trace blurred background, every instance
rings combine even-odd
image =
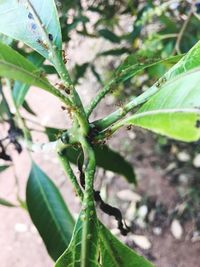
[[[113,173],[99,168],[96,176],[95,187],[101,190],[103,199],[115,206],[120,208],[127,223],[133,231],[126,237],[121,237],[114,219],[100,212],[99,215],[102,219],[122,241],[149,259],[159,267],[199,267],[200,257],[200,146],[196,143],[187,144],[174,141],[136,128],[128,129],[124,128],[106,142],[114,150],[120,152],[133,167],[137,178],[137,186],[130,185],[124,178]],[[137,55],[137,60],[143,62],[148,58],[160,59],[187,52],[200,38],[199,26],[200,22],[200,1],[159,1],[107,0],[75,0],[73,1],[56,1],[60,18],[64,43],[63,48],[66,52],[67,64],[77,89],[84,103],[88,104],[106,82],[112,78],[113,72],[129,54]],[[28,215],[23,209],[11,208],[0,206],[0,254],[1,266],[6,267],[16,266],[25,267],[45,267],[54,266],[36,229],[33,225]],[[21,110],[23,117],[27,119],[27,125],[32,131],[34,142],[48,142],[47,128],[65,129],[71,126],[71,120],[67,112],[62,110],[59,101],[50,95],[36,88],[31,87],[26,97],[26,101]],[[130,98],[139,94],[144,91],[158,79],[170,66],[164,65],[158,68],[152,67],[122,84],[117,85],[114,89],[101,103],[94,111],[91,120],[101,118],[116,109]],[[0,198],[4,198],[15,203],[17,196],[23,202],[25,198],[25,187],[31,164],[25,150],[19,155],[12,146],[8,148],[13,160],[12,166],[0,173]],[[54,153],[34,153],[33,158],[55,182],[59,187],[70,209],[77,216],[79,209],[79,203],[70,184],[63,173]],[[4,137],[8,129],[5,119],[4,105],[1,98],[0,107],[0,138]],[[44,65],[52,83],[56,83],[59,79],[46,61]],[[20,51],[30,51],[23,44],[16,42],[15,47]],[[51,139],[56,140],[56,134],[51,131]],[[0,160],[0,166],[5,164],[4,160]]]

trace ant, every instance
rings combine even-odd
[[[65,65],[68,61],[68,60],[65,50],[62,50],[62,57]]]
[[[166,77],[164,77],[160,79],[156,82],[156,85],[158,88],[162,86],[167,80]]]
[[[56,83],[55,86],[58,86],[58,89],[66,91],[65,92],[65,93],[70,94],[70,88],[66,87],[64,84],[60,83]]]
[[[37,39],[37,43],[41,45],[44,49],[48,50],[49,48],[46,42],[39,39]]]
[[[63,111],[67,111],[68,114],[71,119],[72,119],[73,115],[72,117],[72,114],[74,110],[73,108],[69,107],[61,106],[61,108]]]

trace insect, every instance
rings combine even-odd
[[[46,42],[41,40],[42,39],[37,38],[39,39],[36,40],[38,44],[40,44],[43,48],[47,50],[48,48],[49,50],[49,48]]]
[[[167,81],[166,77],[164,77],[162,78],[157,81],[155,85],[158,87],[160,87]]]
[[[70,88],[66,87],[64,84],[60,83],[56,83],[55,86],[59,86],[57,87],[61,90],[63,90],[68,94],[70,94]]]
[[[131,130],[132,129],[132,125],[128,125],[127,128],[127,130]]]
[[[65,50],[62,50],[62,56],[64,63],[65,64],[66,64],[68,60]]]
[[[61,106],[61,109],[64,111],[68,109],[64,106]]]

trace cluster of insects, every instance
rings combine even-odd
[[[161,80],[160,78],[156,84],[156,88],[157,86],[158,88],[162,86],[167,80],[166,77],[162,77]]]
[[[30,11],[28,14],[28,18],[31,22],[29,27],[30,27],[31,32],[36,36],[36,41],[43,49],[48,50],[49,48],[48,42],[46,40],[42,40],[39,35],[41,35],[38,32],[38,28],[34,20],[34,17],[32,13]],[[66,64],[68,60],[65,50],[62,50],[62,56],[64,63],[65,64]],[[54,38],[53,34],[52,33],[48,33],[48,38],[50,42],[53,42]]]
[[[37,34],[37,26],[35,22],[34,21],[34,17],[32,13],[30,11],[28,14],[28,19],[32,21],[30,25],[31,29],[31,31],[35,34]],[[49,48],[49,47],[46,41],[42,40],[38,37],[36,40],[36,42],[40,45],[45,49],[48,50]],[[50,33],[48,33],[48,38],[52,43],[53,39],[53,35]]]

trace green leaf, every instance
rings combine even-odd
[[[126,53],[130,53],[129,49],[124,47],[123,48],[119,48],[107,50],[97,54],[97,56],[119,56]]]
[[[115,74],[115,78],[116,82],[124,82],[136,75],[144,70],[153,66],[157,66],[164,65],[165,67],[169,67],[178,62],[182,56],[183,55],[173,56],[166,59],[151,58],[147,59],[133,55],[129,55],[124,62],[124,63],[119,66]]]
[[[92,64],[90,67],[91,67],[91,71],[98,82],[102,85],[103,85],[103,82],[100,75],[97,71],[95,65]]]
[[[134,172],[133,168],[130,163],[125,160],[123,156],[122,156],[118,153],[112,150],[107,146],[103,145],[105,146],[95,146],[94,149],[95,154],[96,158],[96,165],[106,170],[110,170],[111,171],[119,174],[125,176],[128,182],[132,183],[136,183],[135,173]],[[70,147],[66,149],[66,154],[68,158],[72,163],[77,164],[77,161],[79,156],[81,152],[79,149],[74,149]]]
[[[26,101],[24,101],[23,104],[23,108],[29,113],[34,116],[37,114],[34,112]]]
[[[95,225],[97,226],[93,229],[91,239],[87,242],[92,242],[93,246],[92,247],[94,251],[90,251],[94,258],[93,260],[88,259],[88,266],[97,267],[95,266],[112,267],[154,267],[151,263],[141,256],[137,254],[132,250],[123,244],[115,237],[111,233],[103,224],[99,221],[100,226],[98,228],[96,220]],[[83,223],[80,216],[77,222],[74,232],[72,240],[69,247],[67,249],[56,262],[55,267],[78,267],[82,266],[80,262],[81,254],[81,247],[82,231]],[[97,248],[99,253],[101,265],[97,260],[96,256]],[[99,229],[99,238],[98,240],[97,229]]]
[[[120,43],[121,40],[119,36],[118,36],[114,33],[111,31],[107,29],[102,29],[98,31],[99,35],[104,38],[114,43]]]
[[[52,42],[52,46],[55,46],[60,55],[62,47],[61,33],[60,26],[54,0],[45,0],[41,2],[40,0],[36,0],[32,1],[28,0],[23,1],[19,0],[0,0],[0,32],[13,38],[21,41],[25,43],[46,58],[51,59],[48,47]]]
[[[184,57],[167,72],[164,76],[167,81],[181,74],[200,66],[200,41],[196,43]]]
[[[45,129],[45,133],[47,134],[49,141],[54,141],[58,139],[61,135],[64,130],[63,129],[59,129],[50,127],[46,127]]]
[[[34,163],[33,163],[31,172],[28,180],[26,192],[26,198],[28,210],[30,215],[33,222],[37,228],[44,242],[51,257],[55,260],[61,255],[68,246],[70,242],[72,235],[74,227],[74,221],[62,197],[57,188],[54,184],[40,168]]]
[[[86,72],[88,67],[89,67],[89,63],[87,62],[81,65],[76,64],[73,70],[74,77],[73,81],[74,79],[74,84],[77,84],[80,78],[84,77],[84,76]]]
[[[0,205],[2,205],[8,207],[16,207],[16,205],[2,198],[0,198]]]
[[[7,165],[2,165],[4,166],[0,166],[0,173],[4,171],[5,170],[11,166]]]
[[[200,136],[200,69],[196,69],[191,71],[172,79],[163,86],[161,87],[160,91],[156,94],[139,109],[137,113],[130,117],[124,120],[125,124],[131,124],[145,128],[160,134],[162,134],[175,139],[184,141],[188,142],[195,141],[199,140]]]
[[[83,213],[81,213],[75,227],[71,243],[67,249],[56,262],[55,267],[81,267],[83,266],[83,262],[81,260],[82,251],[84,250],[83,245],[83,231],[84,217]],[[87,242],[91,243],[90,244],[91,249],[92,250],[88,251],[87,264],[86,266],[97,267],[101,267],[98,263],[98,223],[96,217],[97,216],[93,214],[92,218],[90,221],[90,232],[86,238],[87,238]]]
[[[100,244],[101,256],[102,266],[117,267],[123,267],[121,266],[128,267],[154,267],[151,263],[141,256],[137,254],[132,250],[120,242],[117,238],[113,236],[109,230],[102,224],[101,223],[100,230]]]
[[[0,44],[0,74],[1,76],[20,81],[29,85],[34,85],[44,89],[44,90],[48,91],[52,91],[52,85],[48,82],[46,78],[42,77],[41,72],[40,70],[29,61],[17,52],[10,47],[1,43]]]
[[[23,84],[20,82],[16,81],[14,84],[13,89],[13,98],[15,102],[15,103],[18,108],[24,103],[25,97],[29,89],[29,85],[25,84]],[[40,56],[37,52],[33,52],[26,58],[30,61],[37,67],[41,66],[44,60],[44,58]]]

